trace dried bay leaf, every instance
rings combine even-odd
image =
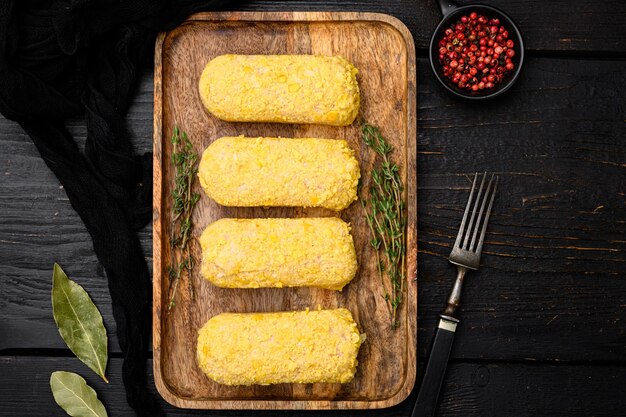
[[[82,377],[72,372],[56,371],[51,374],[50,383],[51,389],[56,403],[67,412],[70,416],[77,417],[107,417],[107,413],[102,403],[97,397],[96,393],[86,382]]]
[[[52,297],[53,315],[62,338],[75,355],[108,383],[105,374],[107,359],[107,337],[101,314],[87,293],[80,285],[69,279],[59,265],[55,263],[53,275]]]

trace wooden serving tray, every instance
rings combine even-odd
[[[417,303],[416,264],[416,99],[415,50],[411,34],[400,21],[388,15],[365,13],[293,13],[222,12],[195,14],[173,31],[160,34],[156,42],[154,120],[154,216],[153,225],[154,257],[153,330],[155,383],[163,398],[177,407],[208,409],[363,409],[388,407],[403,401],[413,388],[416,374],[416,337]],[[167,312],[169,280],[167,270],[170,260],[171,193],[174,175],[170,161],[172,149],[170,140],[175,125],[187,132],[199,154],[214,140],[223,136],[250,136],[313,137],[347,139],[359,159],[363,179],[368,180],[375,154],[363,144],[357,123],[347,127],[281,124],[224,122],[207,113],[202,106],[197,87],[201,71],[211,58],[227,53],[248,54],[305,54],[342,55],[358,68],[361,93],[361,116],[379,127],[395,149],[393,157],[401,166],[406,192],[408,219],[407,291],[400,315],[401,327],[393,331],[383,297],[367,226],[360,203],[354,203],[338,216],[351,223],[359,264],[358,276],[341,292],[310,288],[254,289],[223,289],[215,287],[201,277],[198,262],[191,277],[196,296],[192,299],[185,279],[180,283],[175,308]],[[349,384],[284,384],[269,386],[233,387],[217,384],[204,375],[196,364],[195,354],[197,331],[211,317],[223,312],[263,312],[313,309],[345,307],[351,311],[360,329],[368,337],[359,352],[357,374]],[[337,215],[331,211],[317,208],[238,208],[218,206],[195,184],[202,196],[193,215],[195,226],[194,237],[198,237],[207,225],[220,218],[307,217]],[[199,244],[193,241],[193,250],[197,260],[201,259]]]

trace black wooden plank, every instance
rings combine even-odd
[[[626,406],[626,398],[621,394],[626,383],[626,366],[553,365],[537,366],[531,364],[465,363],[451,363],[444,385],[437,417],[498,417],[514,415],[518,417],[554,416],[581,417],[616,417]],[[75,358],[47,358],[0,357],[0,413],[3,417],[16,416],[42,417],[65,416],[64,412],[55,404],[49,386],[49,378],[52,371],[61,370],[76,372],[83,376],[95,390],[107,409],[109,415],[117,417],[134,415],[126,404],[121,379],[121,359],[111,359],[107,373],[111,384],[106,384]],[[374,415],[373,411],[314,411],[310,412],[294,411],[259,411],[254,414],[260,417],[278,416],[321,416],[362,417]],[[250,416],[249,411],[196,411],[176,409],[161,401],[168,416]],[[374,412],[377,417],[408,416],[416,395],[416,389],[409,398],[397,406]],[[149,374],[150,384],[155,392],[151,370]]]
[[[469,276],[461,313],[462,320],[453,356],[459,358],[626,361],[625,336],[626,211],[624,202],[626,149],[623,99],[619,95],[626,87],[626,62],[532,58],[518,85],[501,100],[480,105],[455,99],[434,83],[426,59],[419,59],[418,102],[419,272],[420,356],[425,356],[436,320],[456,271],[445,261],[461,215],[469,184],[465,176],[477,170],[499,171],[503,183],[494,210],[481,270]],[[51,317],[49,298],[51,263],[58,261],[91,293],[109,328],[111,349],[118,352],[105,278],[92,252],[90,239],[57,183],[17,125],[0,118],[0,259],[3,279],[0,288],[0,349],[39,348],[64,348]],[[138,149],[145,150],[151,147],[152,83],[150,75],[144,76],[128,118]],[[151,263],[151,234],[149,228],[140,234],[144,250]],[[84,128],[75,122],[71,130],[84,137]]]
[[[531,58],[523,75],[511,93],[495,101],[479,105],[454,99],[438,86],[428,82],[428,68],[420,60],[421,80],[418,99],[419,131],[418,181],[420,266],[420,328],[428,329],[420,340],[430,340],[438,309],[435,299],[444,300],[455,270],[442,266],[457,230],[470,183],[466,177],[473,172],[486,170],[500,172],[501,185],[486,243],[483,267],[478,273],[469,275],[461,315],[462,321],[453,356],[470,358],[481,357],[564,359],[580,358],[613,360],[626,358],[626,311],[623,301],[626,297],[626,208],[624,192],[626,188],[626,154],[623,89],[626,84],[626,63],[595,61],[555,60]],[[420,354],[425,354],[428,345],[421,343]]]
[[[596,55],[607,54],[625,56],[626,52],[626,2],[619,0],[586,0],[564,1],[522,0],[486,0],[479,2],[501,8],[518,23],[530,51],[538,51],[585,52]],[[376,0],[345,1],[341,0],[311,0],[298,2],[287,0],[257,0],[253,1],[233,2],[227,9],[245,10],[280,11],[288,10],[301,11],[334,10],[339,11],[367,11],[391,14],[404,22],[412,32],[417,48],[424,49],[428,47],[430,36],[441,18],[435,0],[398,0],[385,2]],[[467,0],[459,0],[461,5],[472,4]]]

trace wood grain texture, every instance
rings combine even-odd
[[[443,266],[457,228],[469,187],[468,174],[485,170],[498,172],[502,184],[490,222],[480,272],[469,275],[464,292],[459,326],[453,356],[471,358],[590,360],[626,360],[626,261],[626,174],[626,130],[624,102],[620,92],[626,85],[626,62],[559,60],[530,58],[526,69],[511,93],[498,100],[478,106],[449,97],[439,86],[422,84],[418,90],[419,140],[418,166],[420,274],[420,325],[431,338],[438,308],[424,305],[436,299],[445,300],[446,284],[437,295],[428,292],[441,289],[437,282],[450,284],[454,268]],[[418,72],[427,70],[420,60]]]
[[[388,15],[353,13],[255,13],[225,12],[194,15],[178,28],[158,38],[155,59],[154,180],[154,280],[153,303],[155,379],[158,390],[169,403],[185,408],[317,409],[389,407],[405,399],[414,385],[416,360],[416,212],[415,55],[411,35],[403,24]],[[408,226],[405,301],[399,311],[401,328],[392,330],[373,253],[369,243],[370,235],[359,204],[355,203],[339,214],[319,208],[245,208],[223,207],[203,195],[194,212],[195,238],[213,221],[226,217],[244,218],[340,216],[351,224],[359,265],[357,276],[342,292],[305,288],[240,290],[218,288],[201,279],[199,262],[190,275],[197,296],[192,299],[186,283],[179,285],[175,308],[167,312],[170,284],[166,270],[170,263],[171,191],[174,181],[174,173],[170,163],[172,148],[170,138],[175,125],[186,131],[199,153],[220,136],[247,136],[316,137],[345,139],[356,152],[364,178],[363,189],[369,189],[369,173],[374,163],[373,154],[362,141],[358,125],[343,127],[256,123],[232,123],[221,121],[205,111],[200,100],[197,87],[200,74],[209,60],[224,53],[259,54],[316,54],[344,56],[360,70],[358,78],[361,92],[361,116],[378,126],[394,148],[406,189]],[[368,339],[360,349],[356,377],[348,384],[284,384],[265,386],[223,386],[209,379],[200,371],[195,359],[197,331],[208,319],[223,312],[263,312],[300,310],[317,307],[326,308],[347,307]],[[197,259],[202,259],[198,244],[194,242],[192,249]]]
[[[617,417],[624,410],[626,307],[624,248],[626,217],[623,180],[626,157],[624,102],[626,63],[616,60],[626,56],[626,3],[621,0],[596,1],[490,0],[486,3],[502,8],[521,25],[530,54],[519,84],[500,101],[478,106],[451,98],[433,79],[426,59],[418,60],[419,147],[418,164],[419,225],[419,356],[425,358],[437,315],[447,295],[455,270],[444,261],[466,197],[465,174],[494,166],[507,177],[507,194],[499,196],[496,209],[499,217],[490,229],[481,271],[469,277],[464,293],[460,325],[438,416],[479,417],[528,416]],[[21,128],[0,116],[0,313],[0,416],[65,416],[54,403],[47,384],[51,371],[64,369],[83,373],[104,399],[111,416],[130,416],[120,378],[121,360],[113,358],[108,369],[113,381],[106,387],[65,349],[52,319],[49,295],[52,262],[59,261],[72,277],[90,292],[108,327],[111,354],[120,357],[104,274],[95,257],[89,236],[54,178]],[[418,52],[423,55],[431,33],[440,18],[434,1],[257,0],[230,2],[228,7],[243,10],[356,10],[388,13],[401,19],[413,33]],[[152,150],[153,86],[151,70],[145,70],[126,119],[137,152]],[[350,411],[303,412],[256,411],[254,416],[364,416],[368,412]],[[247,411],[192,411],[176,409],[163,403],[168,416],[251,416]],[[381,416],[408,416],[417,391],[398,406],[375,412]],[[151,226],[139,232],[145,255],[151,265],[152,243]],[[86,133],[83,122],[68,121],[69,128],[82,147]],[[487,385],[485,379],[484,365],[490,370]],[[27,355],[64,355],[59,358]]]
[[[507,188],[498,197],[480,272],[468,277],[461,308],[461,322],[452,354],[453,358],[510,360],[514,359],[576,361],[626,361],[624,342],[626,331],[625,287],[624,239],[626,224],[622,162],[626,160],[624,105],[619,102],[619,92],[626,90],[626,63],[618,61],[532,58],[514,90],[498,104],[477,107],[450,97],[433,79],[426,59],[418,59],[419,151],[418,157],[419,233],[419,357],[426,357],[438,314],[450,288],[456,270],[445,261],[465,202],[468,184],[463,175],[495,166],[506,176]],[[104,273],[98,264],[88,235],[56,180],[41,160],[31,142],[17,125],[0,117],[0,265],[3,269],[0,290],[0,349],[65,349],[52,318],[49,296],[52,262],[57,261],[88,291],[102,313],[109,332],[111,352],[119,352]],[[143,77],[127,118],[136,150],[151,149],[153,88],[151,72]],[[139,235],[150,266],[152,258],[152,233],[149,227]],[[70,127],[80,142],[84,142],[85,128],[74,121]]]
[[[596,56],[601,55],[626,56],[626,2],[619,0],[551,0],[489,0],[474,3],[484,3],[501,9],[511,16],[518,25],[524,37],[528,50],[534,52],[586,53]],[[237,10],[270,11],[345,11],[356,10],[391,14],[404,22],[412,32],[417,49],[426,49],[430,41],[430,35],[442,17],[435,0],[397,0],[389,1],[367,0],[350,1],[338,0],[310,0],[304,1],[282,0],[254,0],[230,3],[226,8]],[[460,5],[472,4],[472,0],[457,0]]]
[[[110,337],[110,348],[114,351],[119,351],[106,276],[94,253],[91,239],[82,222],[70,205],[65,191],[40,157],[31,141],[17,124],[0,117],[0,205],[2,212],[0,216],[0,264],[2,268],[0,287],[0,349],[31,348],[66,349],[65,345],[58,333],[53,319],[50,298],[53,265],[56,261],[63,267],[70,277],[84,287],[88,292],[101,312]],[[152,143],[151,138],[152,128],[144,126],[146,118],[152,121],[152,78],[145,78],[144,92],[137,95],[129,113],[130,117],[143,123],[131,123],[130,129],[138,140],[133,143],[138,152],[151,150]],[[67,123],[68,129],[77,139],[80,148],[84,146],[86,135],[84,123],[73,120]],[[145,228],[138,233],[150,268],[152,255],[151,228]]]
[[[447,376],[441,394],[437,417],[474,417],[497,416],[536,417],[540,416],[565,417],[618,417],[626,407],[626,398],[622,393],[626,380],[626,366],[558,365],[541,365],[510,363],[465,363],[454,362],[449,365]],[[0,358],[0,375],[11,375],[11,378],[0,378],[0,414],[4,417],[62,417],[67,415],[54,402],[48,382],[51,372],[58,370],[78,372],[94,388],[108,411],[109,416],[120,417],[131,417],[135,415],[124,401],[125,395],[121,378],[121,359],[114,358],[110,362],[107,374],[110,378],[110,384],[106,384],[74,358],[20,357],[6,356]],[[253,415],[258,417],[293,416],[320,417],[369,417],[374,415],[372,411],[362,410],[287,411],[275,410],[268,411],[256,410]],[[173,407],[160,399],[166,415],[172,417],[194,416],[235,417],[250,417],[251,411],[218,410],[214,411],[198,410],[184,410]],[[412,395],[397,406],[375,411],[376,417],[392,417],[409,416],[416,396],[415,389]]]

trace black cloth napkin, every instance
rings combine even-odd
[[[135,232],[151,220],[152,172],[151,155],[134,156],[124,118],[141,69],[151,65],[156,32],[173,28],[192,12],[220,7],[225,0],[123,0],[0,0],[0,111],[5,117],[17,121],[31,138],[46,163],[64,187],[71,203],[85,224],[92,238],[95,253],[106,271],[119,342],[124,355],[123,376],[128,402],[138,416],[162,416],[163,412],[147,388],[146,361],[151,325],[151,282],[148,268]],[[87,140],[82,153],[63,123],[65,119],[84,115],[87,131]]]

